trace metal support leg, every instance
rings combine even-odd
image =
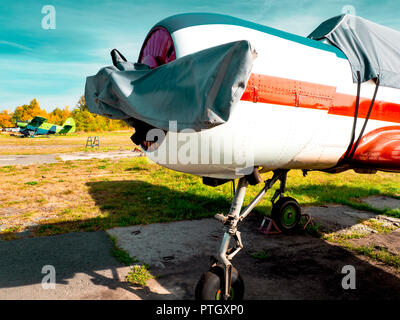
[[[224,224],[224,231],[225,231],[218,255],[218,259],[224,266],[224,298],[229,299],[229,290],[231,286],[231,281],[232,265],[230,261],[243,247],[240,233],[237,229],[237,225],[239,221],[242,221],[261,200],[269,189],[279,180],[281,183],[279,190],[277,190],[274,196],[273,201],[284,192],[286,182],[286,178],[288,170],[275,170],[272,178],[265,181],[265,186],[243,211],[241,211],[246,191],[249,183],[245,177],[240,178],[236,192],[228,215],[227,216],[220,214],[215,215],[215,217]],[[236,241],[236,246],[231,248],[229,247],[232,238]]]
[[[275,191],[274,195],[271,200],[272,204],[274,204],[277,197],[280,197],[285,191],[286,186],[287,174],[289,170],[277,170],[274,174],[273,178],[269,180],[274,180],[273,183],[273,184],[277,181],[279,180],[280,182],[280,188]],[[274,179],[275,177],[275,181]]]
[[[225,230],[224,237],[222,241],[218,257],[220,261],[224,264],[225,269],[224,271],[225,279],[224,298],[227,299],[229,298],[229,289],[231,286],[231,275],[232,265],[229,260],[233,258],[243,247],[241,240],[240,234],[237,230],[237,224],[239,221],[240,212],[248,185],[248,181],[245,177],[241,177],[239,180],[238,186],[228,215],[229,216],[217,215],[216,218],[223,222],[225,227],[224,230]],[[228,252],[231,251],[229,247],[232,236],[236,241],[236,248],[234,248],[233,252],[229,254]]]

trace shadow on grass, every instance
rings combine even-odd
[[[58,222],[44,222],[30,229],[30,233],[36,236],[47,236],[79,231],[91,231],[106,230],[115,227],[120,227],[132,225],[169,222],[174,221],[211,217],[217,213],[228,212],[230,205],[230,201],[228,197],[211,192],[207,195],[200,195],[192,192],[178,191],[169,188],[140,181],[123,180],[121,181],[110,181],[86,182],[90,195],[102,212],[101,216],[88,219],[76,219]],[[28,234],[15,230],[0,235],[5,240],[12,240]]]
[[[217,196],[211,192],[209,195],[201,195],[191,192],[173,190],[167,187],[140,181],[103,181],[99,182],[88,182],[89,192],[99,208],[110,217],[110,219],[114,224],[119,225],[145,224],[159,222],[168,222],[176,220],[191,219],[196,219],[213,216],[215,213],[226,211],[230,204],[228,198],[222,195]]]
[[[89,193],[102,212],[101,216],[88,219],[77,219],[53,223],[43,223],[31,229],[32,233],[37,236],[46,236],[78,231],[92,231],[105,230],[115,227],[143,224],[158,223],[211,217],[218,213],[228,213],[232,195],[217,193],[209,186],[210,193],[192,191],[192,192],[173,190],[165,186],[152,184],[147,182],[131,180],[122,180],[120,181],[109,181],[87,182]],[[329,203],[347,205],[359,210],[364,210],[378,214],[385,214],[399,217],[397,210],[382,210],[374,208],[360,200],[372,195],[382,195],[378,189],[353,187],[349,186],[340,186],[329,184],[322,186],[318,184],[288,186],[286,195],[294,197],[303,206],[317,206]],[[273,191],[271,190],[253,211],[264,214],[270,212],[271,205],[270,201]],[[20,233],[16,229],[0,236],[4,239],[9,240],[19,237]],[[261,189],[261,185],[249,188],[254,194]]]

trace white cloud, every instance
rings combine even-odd
[[[64,76],[76,76],[80,77],[86,75],[91,75],[97,72],[99,68],[103,66],[101,62],[99,63],[93,62],[89,63],[85,62],[65,62],[59,61],[55,62],[47,61],[41,61],[18,59],[0,59],[0,69],[3,75],[7,74],[11,75],[22,74],[26,77],[37,75],[57,75],[61,77]]]
[[[4,41],[0,41],[0,45],[5,45],[13,47],[20,49],[26,50],[28,51],[32,51],[32,48],[27,47],[14,42]]]

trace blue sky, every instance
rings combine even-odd
[[[68,105],[72,109],[83,93],[86,76],[94,74],[102,67],[111,64],[109,53],[111,49],[117,48],[131,61],[136,61],[143,41],[147,33],[156,22],[171,15],[188,12],[210,12],[227,14],[301,35],[306,36],[322,21],[339,14],[345,5],[353,5],[357,15],[387,26],[400,30],[400,4],[397,0],[389,1],[295,0],[228,0],[205,0],[201,1],[181,0],[155,1],[91,0],[68,1],[64,0],[0,0],[0,110],[14,110],[16,106],[27,103],[34,98],[38,99],[40,105],[48,111]],[[44,5],[53,5],[56,10],[56,30],[45,30],[41,27],[44,15],[41,11]]]

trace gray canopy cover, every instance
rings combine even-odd
[[[158,128],[169,130],[169,121],[177,121],[177,130],[189,128],[197,131],[219,125],[227,121],[237,101],[241,98],[250,74],[254,58],[249,41],[236,41],[207,49],[183,57],[154,69],[150,69],[145,65],[132,63],[120,60],[116,62],[117,67],[111,66],[103,68],[94,76],[87,77],[85,91],[85,98],[90,111],[113,119],[120,119],[125,120],[129,123],[130,118],[138,119]]]
[[[353,81],[357,83],[357,71],[360,71],[361,77],[361,82],[378,77],[381,85],[394,88],[400,88],[400,32],[374,23],[356,16],[346,14],[334,17],[324,22],[307,37],[315,40],[328,39],[332,44],[340,49],[347,57],[351,65],[353,77]]]

